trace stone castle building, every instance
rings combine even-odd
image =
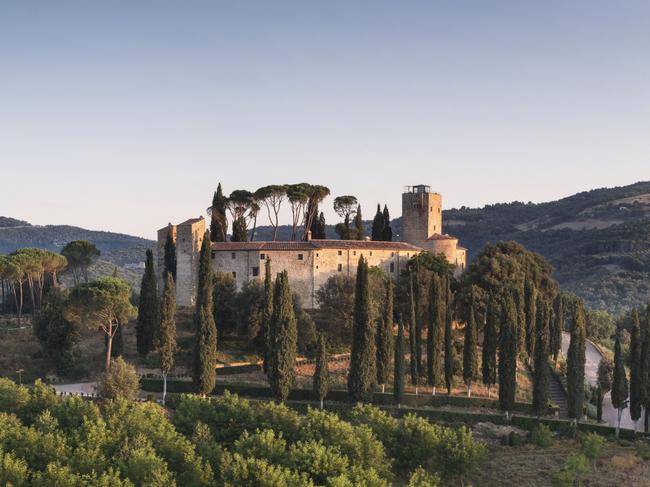
[[[399,242],[390,242],[363,240],[329,240],[311,239],[303,241],[215,242],[211,243],[214,271],[231,273],[240,288],[247,280],[264,280],[264,265],[266,258],[270,258],[273,274],[287,269],[292,291],[300,296],[304,308],[317,308],[316,291],[333,275],[355,276],[359,257],[363,255],[371,266],[377,266],[389,275],[397,277],[411,257],[425,251],[442,254],[456,267],[458,273],[463,273],[466,265],[466,249],[460,247],[457,238],[442,234],[442,199],[440,194],[431,192],[428,185],[407,186],[402,196],[403,234]],[[205,220],[201,217],[159,229],[157,237],[157,263],[159,286],[162,287],[162,270],[164,266],[164,246],[169,231],[176,243],[177,263],[177,304],[186,306],[193,305],[198,279],[198,258],[206,226]]]

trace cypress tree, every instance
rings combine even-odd
[[[419,259],[415,267],[414,295],[415,303],[414,311],[415,329],[415,347],[416,369],[419,377],[424,375],[425,370],[423,366],[422,351],[422,339],[423,329],[425,325],[423,321],[425,314],[422,309],[419,289],[427,287],[422,284],[422,277]]]
[[[515,288],[514,300],[516,315],[515,332],[516,332],[518,347],[518,352],[525,351],[526,347],[525,338],[526,317],[524,284],[523,283]]]
[[[542,416],[546,413],[548,405],[548,393],[549,377],[548,354],[549,318],[550,311],[545,301],[538,294],[536,305],[535,334],[535,338],[533,378],[533,409],[538,416]]]
[[[163,390],[162,403],[164,406],[167,389],[167,376],[174,364],[174,354],[177,348],[176,341],[176,324],[175,320],[176,306],[176,298],[174,281],[171,273],[165,274],[165,285],[163,294],[161,300],[160,323],[160,329],[157,346],[160,354],[161,364],[161,370],[163,378]]]
[[[516,308],[512,298],[509,297],[505,299],[502,309],[503,313],[499,339],[498,362],[499,400],[500,409],[506,412],[508,418],[514,406],[516,391],[516,377],[518,346],[517,327],[517,320],[518,320]]]
[[[268,377],[272,392],[276,398],[282,402],[286,400],[294,383],[295,375],[295,362],[297,354],[297,324],[295,316],[291,292],[289,285],[287,272],[283,271],[275,281],[274,292],[273,311],[271,325],[271,346]]]
[[[176,255],[176,245],[174,240],[172,237],[171,224],[170,224],[166,238],[164,249],[164,274],[171,273],[175,282],[176,279],[176,272],[177,268]]]
[[[498,341],[498,332],[497,328],[498,318],[498,306],[494,299],[494,297],[491,293],[488,297],[486,315],[482,353],[482,376],[483,382],[488,391],[488,397],[490,397],[490,387],[496,383],[497,375],[497,369],[496,360]]]
[[[525,341],[526,351],[529,361],[532,361],[534,357],[536,330],[536,309],[538,292],[534,284],[531,279],[526,279],[524,291],[525,309]]]
[[[383,236],[382,241],[393,241],[393,234],[390,222],[389,210],[385,204],[383,211],[384,224],[383,227]]]
[[[371,239],[374,241],[382,241],[384,234],[384,218],[380,208],[379,202],[377,205],[377,211],[375,216],[373,220],[372,227]]]
[[[198,282],[194,318],[194,326],[196,331],[193,364],[193,372],[192,376],[194,385],[198,393],[204,396],[212,392],[216,383],[217,345],[217,332],[212,311],[213,305],[213,276],[209,235],[206,231],[200,250],[199,263]]]
[[[408,318],[409,334],[410,356],[410,369],[411,383],[415,388],[416,395],[418,391],[418,380],[419,376],[418,363],[418,357],[417,348],[418,344],[417,335],[416,312],[414,281],[413,275],[411,273],[409,283],[409,299]]]
[[[355,229],[354,231],[356,240],[364,240],[364,228],[362,215],[360,203],[357,208],[356,214],[354,220],[354,224]]]
[[[641,356],[640,365],[641,387],[640,386],[642,403],[644,407],[645,416],[644,427],[644,431],[648,433],[650,414],[650,340],[650,305],[649,303],[646,309],[645,319],[643,320]]]
[[[157,283],[154,268],[152,251],[149,248],[146,252],[145,271],[141,282],[140,295],[136,328],[137,351],[141,356],[145,356],[155,348],[159,323],[159,305]]]
[[[443,298],[443,278],[437,274],[433,273],[430,290],[431,294],[429,303],[430,307],[427,340],[427,384],[432,387],[432,394],[435,395],[436,388],[440,382],[440,378],[442,367],[442,344],[444,332],[445,312],[445,308]]]
[[[629,397],[630,416],[632,420],[636,422],[640,418],[641,412],[642,395],[641,390],[641,346],[640,323],[638,311],[636,308],[632,311],[632,326],[630,332],[629,361],[630,370]]]
[[[627,401],[629,392],[628,381],[626,375],[623,355],[622,353],[620,341],[620,331],[617,330],[615,339],[614,360],[614,368],[611,395],[612,406],[617,409],[618,413],[617,418],[616,437],[619,437],[620,423],[623,411],[627,406]]]
[[[326,336],[321,332],[318,339],[316,363],[315,372],[313,378],[313,392],[316,399],[320,401],[320,408],[323,409],[323,401],[327,394],[329,387],[329,372],[328,368],[329,356],[327,346]]]
[[[376,380],[376,371],[375,328],[370,320],[369,286],[367,261],[361,256],[358,263],[355,293],[353,324],[353,334],[351,351],[350,368],[348,379],[348,391],[351,398],[357,402],[369,400]]]
[[[549,339],[549,353],[553,358],[554,363],[557,363],[559,353],[561,349],[561,341],[562,333],[565,327],[565,314],[564,301],[561,294],[559,292],[555,297],[553,309],[553,319]]]
[[[326,232],[326,223],[324,213],[320,212],[318,219],[316,230],[312,235],[312,239],[327,239]]]
[[[571,332],[571,338],[567,356],[567,381],[568,411],[569,417],[574,419],[577,422],[583,414],[584,390],[585,364],[585,317],[583,304],[579,302],[575,304],[573,311],[573,326]]]
[[[226,242],[227,228],[226,205],[227,201],[223,194],[221,183],[219,183],[217,190],[214,194],[211,209],[210,237],[211,241],[220,242]]]
[[[271,326],[273,314],[273,282],[271,272],[271,261],[268,256],[265,261],[264,297],[264,301],[263,305],[262,314],[263,346],[263,372],[268,373],[269,369],[270,351],[271,353],[272,345]]]
[[[376,350],[377,356],[376,360],[377,368],[377,383],[382,385],[382,392],[384,392],[384,387],[390,376],[390,371],[391,361],[393,353],[392,349],[393,329],[393,282],[390,277],[386,279],[385,289],[385,298],[383,315],[377,322],[378,326],[376,335],[377,339],[377,345]]]
[[[232,224],[232,229],[231,242],[248,242],[248,236],[247,225],[245,217],[242,216],[235,219]]]
[[[451,395],[453,381],[453,377],[455,372],[454,367],[454,350],[452,330],[452,325],[453,317],[452,313],[453,303],[453,297],[450,286],[449,277],[445,278],[445,293],[446,297],[445,308],[446,312],[445,317],[444,344],[445,353],[444,354],[444,368],[445,382],[447,389],[447,393]]]
[[[467,396],[471,398],[471,387],[472,383],[476,378],[478,374],[477,349],[477,327],[474,310],[474,303],[472,299],[469,305],[469,315],[465,327],[463,353],[463,378],[467,388]]]
[[[394,384],[393,391],[395,403],[400,407],[404,394],[404,328],[400,319],[398,325],[398,331],[395,348],[394,369]]]

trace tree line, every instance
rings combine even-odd
[[[210,238],[214,241],[226,241],[229,227],[231,229],[230,240],[234,242],[254,241],[255,237],[259,212],[265,208],[268,220],[273,229],[272,241],[278,238],[279,215],[284,202],[289,205],[291,212],[291,231],[290,240],[306,240],[310,234],[312,239],[326,239],[326,225],[324,213],[318,207],[330,194],[330,189],[325,186],[306,183],[273,185],[268,185],[253,191],[238,189],[225,196],[220,182],[207,210],[210,216]],[[333,209],[344,220],[336,225],[335,230],[341,239],[352,240],[365,238],[364,224],[360,205],[356,197],[351,195],[345,195],[334,198]],[[378,205],[378,214],[373,222],[371,240],[392,240],[392,231],[390,227],[390,218],[387,206],[381,213]]]

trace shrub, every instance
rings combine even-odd
[[[650,446],[642,442],[638,442],[636,446],[636,452],[638,457],[643,460],[646,461],[650,460]]]
[[[582,436],[581,443],[581,452],[590,460],[594,461],[601,456],[606,446],[606,440],[601,436],[596,433],[590,432]]]
[[[582,485],[582,479],[589,471],[588,459],[581,453],[571,453],[567,459],[564,466],[552,473],[551,479],[554,486],[561,487],[572,487]]]
[[[294,470],[307,473],[317,485],[325,485],[328,479],[346,475],[349,465],[348,459],[341,454],[338,448],[334,447],[327,447],[320,442],[312,441],[298,442],[290,446],[289,455],[289,466]]]
[[[287,464],[287,443],[282,437],[282,433],[276,434],[272,429],[266,429],[261,431],[257,430],[252,434],[245,430],[242,436],[233,444],[232,453],[239,453],[242,457],[246,456],[268,460],[269,463],[278,464]]]
[[[139,385],[139,379],[134,367],[126,362],[120,357],[111,361],[110,367],[102,376],[98,382],[97,391],[101,398],[108,399],[115,399],[120,398],[128,400],[134,400],[137,396]]]
[[[422,467],[418,467],[412,474],[406,487],[437,487],[439,484],[439,479],[436,475],[426,472]]]
[[[553,434],[548,426],[540,423],[532,430],[531,435],[531,439],[532,443],[539,447],[544,448],[550,447],[553,443]]]
[[[284,467],[269,464],[265,459],[246,458],[239,454],[235,454],[225,459],[222,463],[223,473],[222,473],[225,485],[241,487],[309,487],[314,485],[304,474],[298,474]]]

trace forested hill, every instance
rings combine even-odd
[[[537,204],[516,202],[505,204],[489,205],[479,209],[462,208],[444,211],[445,232],[459,237],[463,246],[469,248],[469,258],[473,259],[486,243],[507,240],[515,240],[546,257],[555,268],[555,274],[562,287],[583,297],[591,306],[617,312],[625,308],[643,303],[650,299],[650,182],[640,182],[629,186],[598,189],[581,193],[556,201]]]

